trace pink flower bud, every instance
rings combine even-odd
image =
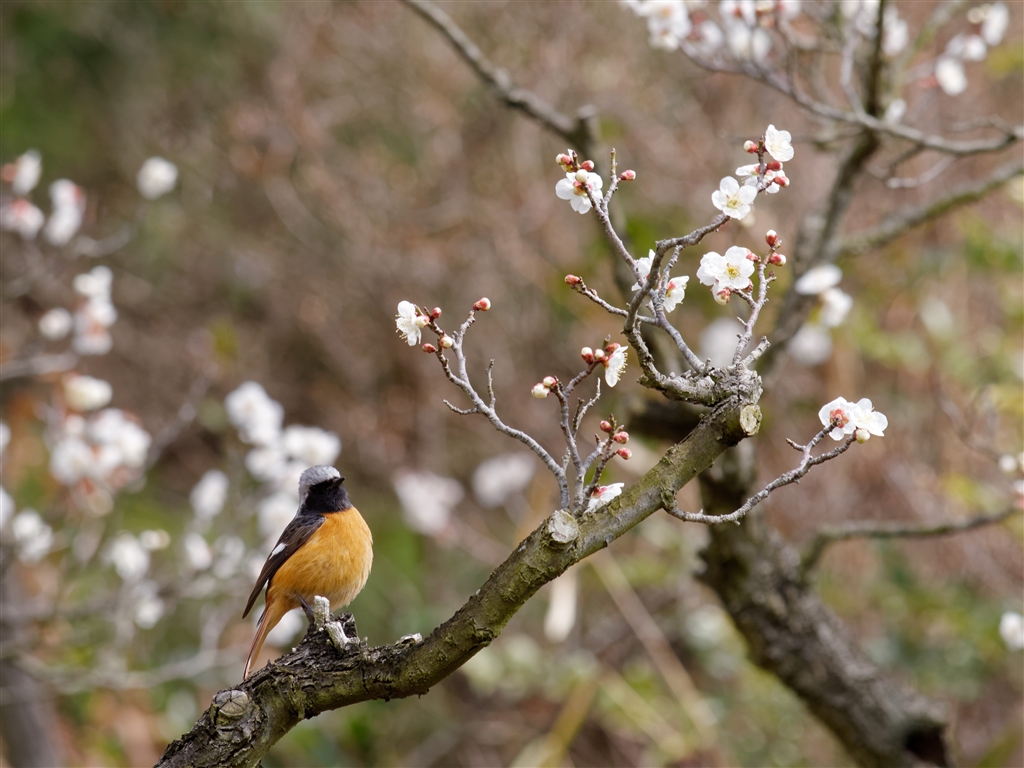
[[[720,292],[713,294],[716,302],[721,305],[725,305],[728,304],[731,296],[731,289],[727,288],[723,288]]]
[[[774,230],[769,230],[766,234],[765,238],[766,242],[770,247],[774,248],[780,243],[779,238],[777,232]]]
[[[773,172],[782,170],[782,163],[776,160],[773,160],[766,163],[766,169]]]
[[[746,254],[746,259],[752,262],[756,263],[759,259],[757,255],[752,252],[748,250]]]
[[[866,443],[870,439],[871,435],[869,431],[863,428],[858,428],[855,432],[855,437],[857,442],[861,444]]]
[[[781,174],[777,174],[772,181],[776,184],[781,187],[785,187],[790,185],[790,180],[786,176]]]
[[[592,161],[588,160],[580,163],[580,168],[584,170],[589,172],[594,170],[595,165]]]
[[[431,319],[437,320],[442,314],[442,311],[440,307],[436,307],[431,310],[430,315]]]
[[[628,442],[629,436],[627,432],[623,431],[620,431],[615,433],[612,437],[614,441],[620,444],[624,444]]]
[[[453,339],[449,335],[443,335],[440,339],[439,343],[443,348],[448,349],[452,347],[454,343]]]
[[[424,315],[416,315],[415,323],[418,328],[422,328],[426,326],[430,323],[430,318]]]
[[[550,390],[541,383],[537,383],[531,390],[531,395],[536,398],[541,399],[546,398],[548,395]]]
[[[758,150],[758,144],[755,142],[750,140],[746,140],[743,146],[744,151],[751,154],[757,154]]]
[[[604,350],[599,348],[594,350],[593,354],[594,360],[599,362],[604,360],[606,356]]]
[[[437,350],[433,344],[429,343],[424,343],[422,346],[422,350],[427,353],[435,353]]]
[[[632,454],[631,450],[627,448],[621,448],[616,451],[617,455],[623,459],[623,460],[627,460],[631,458]]]
[[[581,357],[583,361],[589,364],[594,362],[594,352],[590,347],[585,347],[581,349]]]
[[[620,348],[621,345],[615,342],[612,342],[605,346],[605,354],[609,355],[613,354],[616,350]]]
[[[609,433],[612,431],[612,427],[611,423],[606,420],[602,420],[600,423],[600,429],[604,432]]]
[[[545,387],[550,389],[556,385],[558,381],[556,377],[548,376],[542,380],[542,383]]]
[[[787,259],[785,255],[776,253],[774,253],[769,256],[769,262],[774,265],[781,266],[786,264]]]
[[[484,311],[488,311],[491,307],[491,303],[488,298],[484,297],[477,301],[473,306],[473,310]]]
[[[564,279],[565,283],[571,286],[579,285],[582,281],[581,277],[571,274],[567,274]]]
[[[568,171],[572,170],[572,160],[570,156],[563,153],[559,153],[556,158],[556,163],[568,172]]]
[[[625,170],[620,176],[620,180],[625,181],[631,181],[635,180],[636,176],[635,171],[631,170]]]

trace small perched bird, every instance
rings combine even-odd
[[[349,604],[365,585],[372,565],[372,535],[361,515],[351,502],[342,484],[345,478],[333,467],[320,465],[304,470],[299,481],[300,506],[295,516],[285,529],[263,567],[243,613],[243,618],[248,615],[263,587],[267,587],[265,605],[245,666],[243,679],[247,679],[268,634],[288,611],[302,606],[308,617],[312,616],[311,605],[317,595],[328,598],[332,610]]]

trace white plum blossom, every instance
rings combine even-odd
[[[819,295],[838,285],[842,278],[842,270],[834,264],[826,264],[812,268],[799,278],[794,285],[794,290],[800,295]]]
[[[192,568],[196,570],[205,570],[210,567],[213,561],[213,554],[208,544],[202,535],[194,531],[186,534],[183,540],[183,548],[187,559]]]
[[[823,292],[820,296],[822,304],[818,321],[824,326],[830,328],[837,327],[842,324],[853,305],[853,297],[836,287],[832,287]]]
[[[896,8],[889,5],[885,11],[883,17],[882,51],[886,56],[893,57],[905,49],[909,41],[909,27],[906,21],[900,17]]]
[[[986,44],[991,47],[998,45],[1002,40],[1009,23],[1009,11],[1007,5],[1002,1],[981,7],[985,9],[984,17],[981,26],[980,34]]]
[[[755,26],[757,22],[757,6],[754,0],[722,0],[719,4],[719,13],[725,23],[734,23],[739,22],[746,26],[751,27]]]
[[[627,364],[627,348],[624,346],[618,346],[615,350],[604,359],[605,371],[605,381],[609,387],[614,387],[618,382]]]
[[[112,339],[107,329],[113,324],[117,317],[117,311],[108,299],[96,298],[84,302],[77,310],[74,316],[74,329],[75,333],[72,343],[72,347],[79,355],[100,355],[108,353],[112,347]]]
[[[765,30],[758,27],[752,27],[740,22],[726,24],[725,38],[730,51],[737,60],[744,61],[752,61],[759,64],[765,64],[771,51],[771,38]]]
[[[597,199],[599,199],[599,192],[603,185],[603,180],[598,174],[581,169],[574,172],[567,172],[565,178],[558,181],[555,190],[558,198],[570,201],[573,209],[581,214],[587,213],[592,207],[588,191]]]
[[[114,408],[108,408],[96,415],[88,424],[87,433],[91,440],[101,448],[111,450],[116,456],[115,465],[136,469],[142,467],[146,459],[152,440],[148,432],[124,411]]]
[[[25,509],[13,517],[11,525],[11,530],[18,549],[19,558],[26,563],[36,563],[48,554],[53,547],[54,535],[51,528],[34,509]]]
[[[744,180],[744,186],[754,187],[756,189],[759,183],[759,164],[754,164],[743,166],[736,169],[736,176]],[[778,171],[766,170],[764,180],[767,185],[765,191],[769,194],[775,194],[782,188],[777,184],[771,183],[777,175],[783,174],[781,167]]]
[[[257,507],[257,516],[259,532],[265,537],[268,547],[273,546],[282,531],[295,514],[299,504],[298,497],[295,492],[278,491],[258,502]]]
[[[150,554],[135,536],[127,532],[122,532],[115,537],[107,552],[107,559],[114,567],[119,576],[126,581],[136,581],[146,574],[150,565]]]
[[[146,200],[155,200],[173,189],[176,183],[178,175],[178,169],[174,164],[160,157],[151,157],[144,162],[138,172],[136,181],[139,192]]]
[[[420,319],[423,315],[419,315],[417,307],[410,302],[402,300],[397,307],[398,314],[396,318],[396,322],[397,330],[407,342],[409,346],[415,346],[420,343],[421,337],[421,329],[425,326]]]
[[[113,274],[109,267],[98,265],[89,272],[80,274],[75,277],[72,284],[76,293],[90,300],[109,300],[111,296],[112,280]]]
[[[33,240],[37,236],[45,221],[45,216],[39,208],[27,200],[20,198],[5,202],[0,207],[0,229],[16,232],[25,240]]]
[[[633,284],[632,291],[636,292],[640,290],[642,286],[649,276],[655,256],[654,250],[649,250],[648,256],[639,258],[635,261],[639,277],[639,281]]]
[[[979,35],[967,34],[958,34],[949,40],[944,51],[948,55],[966,61],[971,61],[975,62],[984,60],[987,54],[987,47],[984,40]]]
[[[956,96],[966,90],[968,83],[964,69],[959,59],[952,56],[944,55],[937,60],[935,67],[935,78],[941,88],[947,95]]]
[[[747,289],[750,284],[750,278],[756,268],[753,263],[748,257],[751,251],[740,246],[731,246],[724,256],[714,252],[708,252],[703,256],[697,272],[697,277],[702,284],[711,287],[713,294],[719,294],[726,290],[733,291],[741,291]]]
[[[721,29],[714,21],[708,19],[703,21],[694,28],[692,35],[693,40],[691,44],[698,55],[705,57],[710,57],[721,48],[725,41],[725,36]]]
[[[883,413],[874,411],[870,399],[864,398],[855,403],[848,401],[844,398],[840,397],[823,406],[818,413],[821,423],[826,427],[831,426],[830,436],[836,440],[840,440],[858,430],[863,430],[868,434],[882,436],[889,423]]]
[[[74,326],[74,319],[68,310],[58,307],[48,311],[39,319],[38,324],[39,329],[44,338],[53,341],[62,339],[68,335]]]
[[[620,495],[625,484],[620,482],[610,484],[606,486],[597,486],[592,492],[588,503],[587,510],[589,512],[593,511],[607,504]]]
[[[53,209],[43,231],[44,238],[53,245],[62,246],[68,243],[81,226],[86,204],[85,193],[76,184],[66,179],[61,179],[52,183],[49,190],[53,205]]]
[[[0,420],[0,456],[1,456],[9,443],[11,436],[11,431],[8,425],[4,422]]]
[[[189,499],[196,518],[201,521],[208,521],[220,514],[226,501],[229,484],[228,478],[222,471],[214,469],[206,472],[190,492]]]
[[[284,413],[283,408],[279,403],[271,398],[260,384],[254,381],[246,381],[225,398],[225,406],[230,422],[239,432],[240,437],[244,442],[254,445],[263,446],[273,444],[280,435]]]
[[[999,627],[999,634],[1009,650],[1014,651],[1024,649],[1024,615],[1011,611],[1007,611],[1001,616]]]
[[[650,43],[652,47],[668,51],[676,50],[679,46],[681,41],[686,39],[691,30],[691,24],[685,3],[681,0],[648,0],[637,7],[636,13],[642,17],[646,17],[650,36]]]
[[[795,152],[791,144],[791,135],[788,131],[782,130],[777,130],[773,124],[769,124],[765,134],[765,148],[774,159],[782,163],[790,161],[794,156]]]
[[[16,508],[13,498],[0,486],[0,529],[5,528],[7,521],[14,515]]]
[[[757,191],[754,187],[742,186],[734,177],[723,177],[720,182],[720,188],[712,194],[713,205],[731,218],[742,219],[750,212],[751,205],[756,197]]]
[[[901,122],[907,110],[907,102],[901,98],[896,98],[887,107],[883,116],[883,120],[887,123],[893,124],[897,124]]]
[[[308,466],[327,465],[333,464],[341,450],[341,439],[337,434],[315,427],[293,425],[286,428],[282,435],[282,444],[284,451],[287,455],[304,463]]]
[[[92,448],[83,440],[76,437],[69,436],[60,440],[51,450],[49,468],[51,474],[57,481],[66,486],[72,486],[84,477],[88,477],[94,466],[94,454]]]
[[[145,581],[139,588],[139,596],[134,608],[133,619],[136,625],[142,629],[150,629],[156,625],[165,612],[165,603],[157,594],[158,588],[155,582]]]
[[[40,153],[33,149],[27,151],[17,158],[15,162],[14,176],[11,182],[11,189],[14,195],[22,198],[37,185],[41,175],[42,166]]]
[[[536,471],[536,462],[532,454],[520,452],[499,455],[485,461],[478,466],[472,477],[472,485],[475,496],[482,506],[489,508],[500,506],[511,496],[520,493],[528,486]]]
[[[277,444],[258,446],[249,451],[244,460],[246,468],[252,477],[261,482],[267,483],[269,482],[280,483],[285,473],[287,462],[287,457]]]
[[[663,308],[666,313],[670,313],[684,300],[686,287],[690,278],[686,276],[670,278],[665,294]]]
[[[74,374],[65,379],[63,386],[65,399],[69,407],[78,411],[92,411],[106,406],[112,398],[112,386],[107,382],[90,376]]]
[[[160,529],[148,529],[143,531],[139,535],[139,542],[147,551],[156,551],[165,549],[170,545],[171,541],[170,535],[166,530]]]
[[[463,499],[465,492],[461,484],[456,480],[429,472],[406,471],[397,474],[393,480],[393,485],[402,507],[404,519],[410,528],[426,535],[436,535],[443,531],[448,525],[452,510]]]

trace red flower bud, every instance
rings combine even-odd
[[[477,301],[473,306],[473,310],[484,311],[488,311],[491,307],[491,303],[489,299],[485,297]]]
[[[615,342],[612,342],[605,346],[605,353],[608,355],[612,355],[621,345]]]
[[[625,181],[630,181],[635,180],[636,176],[635,171],[631,170],[625,170],[620,176],[620,180]]]
[[[429,343],[422,344],[422,350],[427,353],[435,353],[437,350],[433,344]]]
[[[588,364],[593,363],[595,359],[593,350],[588,347],[584,347],[581,351],[581,356],[582,360]]]
[[[612,427],[611,423],[603,419],[600,423],[600,427],[603,432],[609,433],[612,431]]]
[[[625,460],[631,459],[632,454],[631,450],[627,448],[622,448],[617,450],[618,456]]]
[[[580,168],[589,172],[594,170],[595,165],[592,161],[588,160],[580,163]]]
[[[629,436],[627,432],[623,431],[619,431],[612,436],[612,439],[616,442],[620,444],[624,444],[628,442]]]
[[[434,307],[430,313],[430,317],[435,320],[439,318],[442,314],[442,311],[440,307]]]
[[[787,187],[790,183],[789,179],[785,176],[781,174],[777,174],[773,179],[773,183],[774,183],[781,187]]]
[[[782,168],[782,163],[775,160],[773,160],[766,163],[766,169],[770,171],[780,171]]]
[[[770,247],[774,248],[780,243],[780,239],[776,231],[770,229],[766,234],[765,238],[766,242]]]
[[[749,140],[745,141],[743,148],[745,152],[752,154],[757,154],[758,150],[758,145],[756,142]]]
[[[583,282],[581,277],[571,274],[567,274],[564,279],[565,283],[571,286],[574,286]]]
[[[769,256],[769,262],[774,265],[780,266],[785,265],[787,260],[785,255],[776,253],[774,253]]]

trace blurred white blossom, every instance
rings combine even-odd
[[[176,183],[178,175],[178,169],[174,164],[160,157],[151,157],[144,162],[138,172],[136,180],[139,192],[146,200],[155,200],[173,189]]]
[[[245,458],[245,466],[251,476],[262,483],[279,483],[284,475],[287,463],[284,452],[276,445],[257,446],[248,452]]]
[[[1024,615],[1009,610],[1002,615],[999,626],[999,632],[1004,642],[1009,650],[1014,651],[1024,649]]]
[[[42,166],[40,153],[33,149],[27,151],[17,158],[15,164],[14,174],[11,180],[11,189],[14,195],[22,197],[29,193],[37,184],[41,176]]]
[[[253,445],[268,445],[276,441],[280,434],[283,418],[283,407],[269,396],[261,385],[254,381],[246,381],[225,398],[225,407],[230,421],[237,429],[242,440]]]
[[[822,304],[819,320],[822,325],[829,328],[837,327],[842,324],[853,305],[853,298],[837,287],[827,289],[820,296]]]
[[[993,47],[1001,42],[1009,24],[1009,13],[1008,6],[1002,1],[980,7],[984,9],[984,16],[981,25],[980,35],[988,46]]]
[[[204,570],[210,567],[213,561],[213,554],[205,538],[200,534],[194,531],[186,534],[182,542],[184,551],[187,559],[192,568],[196,570]]]
[[[13,498],[0,485],[0,529],[5,528],[7,521],[14,515],[16,508]]]
[[[295,514],[299,505],[298,495],[294,492],[278,491],[263,499],[257,505],[257,515],[259,531],[272,546],[280,534]]]
[[[837,285],[842,279],[842,270],[834,264],[825,264],[809,270],[797,280],[794,286],[794,290],[801,295],[818,295]]]
[[[147,573],[150,563],[150,557],[149,553],[135,536],[128,532],[122,532],[116,536],[109,546],[107,553],[107,559],[114,567],[119,576],[126,581],[136,581]]]
[[[142,531],[139,535],[139,542],[147,551],[155,551],[167,548],[171,542],[170,534],[166,530],[160,529],[150,529]]]
[[[73,287],[76,292],[87,299],[98,299],[110,301],[111,296],[112,281],[113,273],[109,268],[103,265],[98,265],[88,272],[77,275],[73,281]]]
[[[545,636],[549,642],[558,643],[564,641],[575,624],[576,618],[578,598],[578,581],[575,569],[570,569],[552,582],[549,589],[549,603],[543,626]]]
[[[139,596],[134,606],[133,619],[136,625],[143,629],[149,629],[155,626],[165,613],[165,603],[157,593],[157,586],[154,582],[148,581],[140,585]]]
[[[407,470],[396,475],[392,481],[403,510],[403,516],[408,526],[418,532],[428,535],[436,535],[447,527],[452,510],[464,498],[464,489],[458,481],[451,478],[439,476],[433,473]]]
[[[74,326],[74,321],[70,312],[63,308],[55,308],[46,312],[40,319],[38,325],[41,334],[47,339],[53,341],[59,340],[67,336]]]
[[[25,240],[33,240],[37,236],[45,221],[45,216],[39,208],[27,200],[21,198],[17,198],[0,204],[0,229],[16,232]]]
[[[222,579],[226,579],[235,575],[241,567],[246,553],[246,545],[240,537],[233,535],[223,535],[214,543],[214,550],[216,554],[212,570],[215,577]]]
[[[44,238],[53,245],[60,246],[67,244],[80,228],[85,210],[86,200],[85,194],[80,187],[66,179],[61,179],[52,183],[49,190],[53,206],[50,216],[46,223],[43,233]]]
[[[19,557],[22,561],[29,563],[37,562],[50,552],[54,542],[54,536],[51,528],[34,509],[26,508],[14,516],[11,525],[12,534],[17,545]]]
[[[112,398],[112,387],[107,381],[84,375],[74,374],[65,379],[63,385],[65,399],[69,407],[78,411],[92,411],[106,406]]]
[[[935,67],[935,78],[942,90],[948,95],[955,96],[966,90],[968,83],[961,61],[953,56],[943,55],[937,61]]]
[[[805,323],[791,339],[787,347],[787,353],[801,364],[809,367],[818,365],[828,360],[831,356],[833,347],[832,338],[828,331],[819,325],[811,323]]]
[[[131,468],[140,468],[144,463],[153,438],[124,411],[112,407],[97,414],[88,424],[88,434],[96,444],[110,447],[116,450],[118,455],[118,464]]]
[[[711,361],[712,365],[719,368],[724,368],[731,364],[732,359],[742,327],[733,318],[718,318],[706,326],[700,335],[700,353],[702,359]]]
[[[109,300],[104,298],[96,298],[84,302],[77,310],[74,317],[74,325],[75,335],[72,342],[72,348],[81,355],[100,355],[108,353],[112,347],[112,339],[107,329],[113,324],[117,316],[116,310]]]
[[[511,496],[522,492],[528,486],[536,471],[536,462],[531,454],[523,452],[500,454],[485,461],[478,466],[473,475],[472,482],[474,494],[482,506],[490,508],[501,505]]]
[[[288,456],[298,460],[307,466],[332,465],[341,451],[341,440],[337,434],[315,427],[292,425],[285,429],[282,436],[282,443],[284,451]]]
[[[214,469],[206,472],[190,492],[189,500],[197,519],[204,522],[210,520],[215,517],[221,512],[226,501],[229,484],[228,478],[222,471]]]

